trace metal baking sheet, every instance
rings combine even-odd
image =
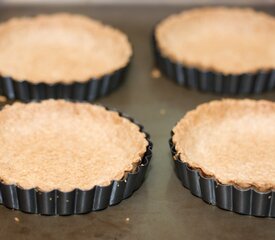
[[[32,15],[62,11],[80,13],[100,19],[125,31],[133,44],[135,52],[133,61],[125,84],[109,96],[101,99],[96,102],[124,111],[136,119],[145,126],[145,130],[151,134],[154,145],[152,162],[144,184],[131,197],[120,204],[101,211],[83,215],[63,217],[49,217],[22,213],[0,206],[0,239],[131,239],[221,239],[225,240],[246,239],[275,239],[274,219],[259,218],[239,215],[207,204],[200,199],[190,194],[189,190],[183,187],[174,172],[168,142],[171,129],[184,114],[201,103],[220,98],[225,96],[203,93],[193,90],[187,90],[162,77],[158,79],[151,79],[151,72],[153,64],[151,41],[151,35],[153,27],[158,21],[169,14],[183,10],[184,6],[92,6],[44,6],[40,5],[35,7],[25,6],[0,6],[0,20],[4,20],[15,16]],[[253,98],[275,100],[275,91],[253,97]],[[256,6],[264,11],[275,12],[275,6],[270,5],[264,7]]]

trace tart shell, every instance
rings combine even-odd
[[[275,72],[273,66],[248,66],[239,70],[235,68],[222,66],[218,66],[217,62],[207,61],[205,62],[205,58],[199,59],[199,53],[203,54],[203,49],[199,51],[192,45],[195,49],[196,58],[187,57],[193,52],[191,51],[180,57],[175,53],[176,49],[171,47],[171,52],[167,41],[168,37],[162,41],[161,36],[168,34],[164,30],[170,29],[173,24],[179,28],[179,20],[187,22],[182,22],[182,26],[186,26],[186,35],[190,31],[193,35],[190,36],[196,37],[196,35],[190,30],[194,20],[194,28],[199,27],[208,15],[211,19],[208,31],[205,31],[206,26],[204,26],[204,34],[211,36],[212,32],[216,25],[212,26],[211,21],[218,18],[224,25],[229,24],[226,20],[230,15],[238,17],[243,16],[253,20],[251,24],[257,31],[258,25],[265,21],[267,28],[273,26],[275,21],[268,15],[249,8],[245,9],[219,7],[211,8],[205,8],[197,8],[174,15],[169,16],[156,25],[153,31],[153,45],[156,64],[159,69],[169,78],[173,80],[181,86],[188,87],[206,92],[212,92],[222,94],[255,94],[271,90],[275,84]],[[186,44],[193,42],[192,38],[187,37]],[[183,34],[179,34],[179,40],[185,39]],[[229,42],[233,40],[227,35],[225,41],[229,38]],[[202,46],[208,46],[203,43],[204,39],[201,39]],[[218,53],[219,50],[217,49],[211,51],[217,51],[212,53]],[[220,16],[224,13],[224,19]],[[233,30],[231,35],[236,34]],[[251,29],[248,25],[247,29]],[[239,28],[233,27],[235,30]],[[171,38],[175,38],[174,34]],[[172,44],[172,40],[168,43]],[[206,47],[211,49],[211,46]],[[229,32],[231,29],[229,25]]]
[[[141,132],[145,133],[148,144],[145,152],[142,158],[133,171],[126,173],[121,180],[112,181],[108,186],[96,186],[88,190],[74,189],[70,192],[66,192],[56,189],[46,192],[36,188],[26,189],[14,184],[7,184],[4,182],[0,182],[0,203],[9,208],[19,210],[28,213],[33,213],[45,215],[67,215],[88,213],[92,211],[98,211],[117,204],[123,200],[131,196],[135,190],[139,188],[143,182],[148,167],[152,156],[152,143],[149,134],[144,131],[142,125],[138,124],[135,120],[124,114],[117,111],[121,117],[127,118],[133,123],[139,126]]]
[[[264,168],[265,165],[259,161],[272,158],[272,154],[269,156],[259,153],[258,158],[256,153],[252,156],[243,150],[243,155],[234,155],[234,148],[230,148],[230,144],[238,144],[237,148],[243,149],[239,138],[235,137],[236,132],[233,127],[228,129],[228,122],[224,122],[229,118],[236,123],[236,116],[245,121],[252,118],[252,125],[247,124],[247,132],[253,132],[257,128],[255,126],[258,121],[260,128],[265,125],[264,118],[268,118],[271,124],[273,115],[263,115],[267,113],[274,113],[274,104],[267,101],[263,101],[241,100],[241,103],[236,100],[225,100],[221,101],[213,101],[209,103],[201,105],[181,119],[176,126],[171,132],[171,136],[169,143],[175,167],[175,171],[183,186],[189,189],[192,194],[203,199],[207,203],[218,206],[223,209],[242,214],[264,217],[275,217],[275,194],[273,181],[265,177],[269,175],[273,176],[272,172],[268,172],[270,167]],[[215,141],[215,146],[213,149],[211,144],[202,145],[198,142],[192,141],[192,132],[197,136],[196,141],[200,138],[204,142],[200,129],[204,127],[211,130],[202,133],[207,137],[207,141],[211,142],[210,135],[215,135],[218,131],[221,135],[233,133],[234,137],[224,145],[227,151]],[[195,146],[196,150],[204,155],[192,155],[192,151],[187,150],[188,146],[190,147]],[[259,145],[265,141],[260,132],[257,136]],[[242,158],[236,165],[230,163],[234,158]],[[273,152],[265,144],[261,151]],[[249,178],[241,178],[238,176],[251,176],[255,174],[254,181]],[[211,120],[213,120],[218,130],[212,130]],[[226,175],[229,171],[233,174],[226,178],[222,177],[222,172]],[[259,172],[264,177],[262,181],[257,178]],[[202,152],[209,148],[213,155]],[[219,127],[220,123],[225,129],[225,134]],[[247,151],[252,151],[250,147],[245,149]],[[267,129],[263,134],[270,133]],[[230,166],[234,166],[233,173]],[[228,154],[231,158],[226,158]],[[258,172],[254,169],[259,168]],[[261,117],[257,118],[259,113]],[[222,165],[223,169],[218,167]],[[187,129],[191,129],[189,133]],[[223,170],[227,168],[231,170]]]
[[[3,33],[3,40],[1,40],[1,45],[3,49],[8,49],[3,58],[8,65],[3,64],[0,74],[0,94],[4,95],[10,100],[20,100],[26,102],[33,100],[54,99],[67,99],[92,101],[98,98],[106,95],[116,89],[124,81],[124,76],[132,58],[132,47],[126,34],[117,29],[93,19],[80,15],[60,13],[49,15],[39,15],[34,17],[18,18],[13,18],[1,24],[1,33]],[[54,35],[58,33],[49,43],[46,41],[45,45],[32,46],[34,53],[27,51],[30,46],[29,40],[35,35],[38,40],[31,40],[35,43],[43,42],[45,33]],[[20,54],[24,53],[22,59],[16,55],[16,61],[13,65],[14,55],[13,45]],[[65,50],[55,51],[53,47],[57,47],[65,45]],[[27,69],[34,63],[39,62],[38,69],[33,68]],[[98,45],[100,39],[106,39],[106,41]],[[114,55],[113,59],[109,57],[108,54]],[[87,55],[83,55],[83,51],[87,51]],[[6,42],[11,43],[6,48]],[[79,43],[80,37],[84,42]],[[82,45],[86,47],[80,51]],[[58,65],[62,66],[58,72]],[[32,58],[23,57],[30,55]],[[42,31],[37,33],[38,28]],[[57,39],[57,42],[50,42]],[[21,38],[20,34],[24,34]],[[25,40],[23,36],[27,36]]]

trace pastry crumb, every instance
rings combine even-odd
[[[7,100],[8,99],[4,96],[0,96],[0,103],[6,102]]]
[[[151,72],[151,77],[155,79],[162,77],[161,76],[161,72],[156,68],[154,68]]]
[[[160,109],[160,115],[165,115],[166,114],[166,110],[164,109]]]
[[[17,217],[14,218],[15,222],[20,222],[20,219]]]

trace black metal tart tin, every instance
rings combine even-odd
[[[52,98],[55,99],[68,99],[82,101],[93,101],[98,98],[106,95],[113,91],[121,85],[125,79],[125,75],[129,67],[130,59],[128,64],[124,67],[117,70],[110,74],[105,75],[99,78],[92,78],[85,82],[77,82],[77,81],[68,84],[64,83],[46,84],[48,83],[33,83],[27,80],[20,81],[16,80],[11,77],[0,76],[0,94],[5,96],[10,100],[19,100],[24,102],[28,102],[34,100],[40,100]]]
[[[213,177],[204,176],[200,170],[191,168],[188,164],[180,160],[171,137],[169,143],[175,166],[175,171],[183,186],[189,189],[192,194],[200,198],[208,204],[215,205],[219,208],[245,215],[250,215],[260,217],[275,217],[275,191],[263,192],[258,191],[253,188],[242,189],[230,184],[220,184]],[[171,134],[173,137],[173,132]]]
[[[148,144],[146,151],[135,171],[127,173],[122,180],[116,181],[112,181],[108,186],[96,186],[89,190],[74,189],[72,192],[63,192],[57,189],[49,192],[44,192],[34,188],[30,189],[23,189],[16,185],[10,185],[0,182],[0,203],[9,208],[19,210],[28,213],[33,213],[45,215],[67,215],[88,213],[92,211],[98,211],[117,204],[123,200],[131,196],[135,190],[137,190],[142,184],[152,156],[152,143],[149,134],[143,131],[143,126],[139,124],[133,119],[122,113],[117,111],[119,115],[128,119],[135,124],[139,126],[141,132],[145,133]]]
[[[275,70],[265,71],[258,71],[254,73],[234,74],[226,75],[222,73],[211,71],[204,71],[197,68],[191,67],[186,66],[181,63],[174,62],[162,54],[158,46],[155,36],[155,29],[154,29],[152,38],[155,61],[156,66],[169,78],[181,86],[199,90],[203,92],[211,92],[221,94],[240,95],[253,94],[257,94],[271,90],[275,87]]]

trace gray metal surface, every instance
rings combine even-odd
[[[150,73],[153,65],[150,41],[152,29],[155,23],[167,15],[182,9],[178,7],[141,7],[134,7],[120,6],[112,7],[88,6],[61,7],[55,8],[39,6],[40,7],[1,7],[0,12],[1,21],[13,16],[32,15],[43,12],[66,11],[81,13],[100,19],[125,31],[129,36],[134,46],[135,54],[127,80],[121,88],[109,96],[99,100],[98,102],[125,112],[140,121],[151,134],[154,145],[152,162],[146,180],[140,189],[130,198],[118,205],[102,211],[85,215],[64,217],[49,217],[26,214],[0,206],[0,239],[138,239],[232,239],[275,239],[275,224],[274,219],[268,219],[244,216],[225,211],[206,204],[202,200],[191,195],[189,191],[181,186],[180,182],[175,176],[168,145],[168,140],[171,128],[187,111],[192,109],[201,103],[211,100],[221,98],[221,96],[206,94],[181,88],[163,77],[158,79],[152,79]],[[255,97],[274,100],[275,91]],[[263,10],[274,11],[275,7],[270,6]]]

